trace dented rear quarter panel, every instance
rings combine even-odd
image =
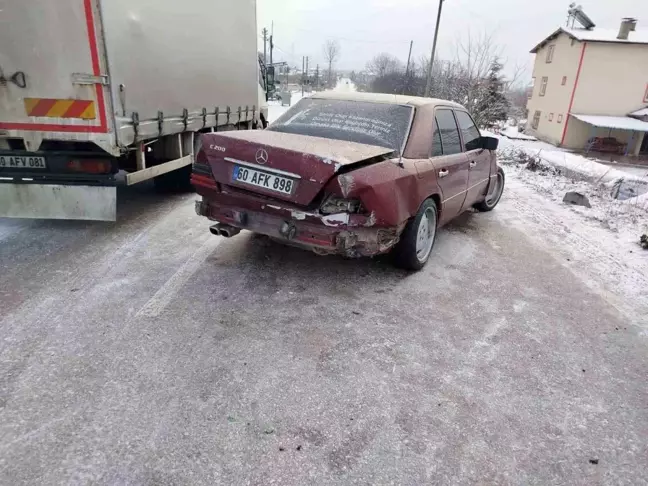
[[[419,178],[414,160],[404,159],[393,159],[384,161],[364,167],[339,175],[329,183],[326,190],[347,198],[361,200],[365,209],[375,217],[375,226],[390,227],[400,226],[415,214],[423,201],[432,195],[440,193],[435,177]]]

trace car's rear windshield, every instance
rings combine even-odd
[[[317,99],[307,98],[301,100],[294,106],[269,126],[269,130],[327,138],[381,146],[392,149],[400,154],[407,137],[411,121],[413,107],[404,105],[343,100]]]

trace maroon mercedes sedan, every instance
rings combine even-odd
[[[320,254],[339,254],[355,257],[392,252],[398,265],[413,270],[421,269],[429,259],[438,228],[469,208],[490,212],[502,196],[505,178],[496,161],[498,139],[481,135],[469,113],[460,105],[445,100],[379,94],[326,92],[302,99],[265,130],[233,131],[205,134],[193,168],[192,181],[203,200],[196,203],[196,213],[216,222],[210,229],[215,234],[232,237],[244,229],[278,239],[288,244],[309,248]]]

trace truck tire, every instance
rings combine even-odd
[[[179,169],[163,174],[154,178],[154,184],[157,191],[166,193],[171,192],[190,192],[194,190],[191,184],[192,165],[188,165]]]
[[[161,175],[154,178],[154,185],[159,192],[193,192],[193,187],[191,184],[192,164]],[[193,148],[194,158],[202,146],[201,137],[201,133],[195,131],[193,142]]]

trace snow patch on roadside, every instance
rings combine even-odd
[[[549,252],[556,254],[589,286],[598,292],[615,307],[644,329],[648,337],[648,294],[648,252],[640,247],[640,236],[648,233],[648,191],[643,194],[623,200],[619,199],[619,184],[637,183],[635,187],[648,189],[643,179],[574,154],[558,150],[535,149],[531,142],[522,146],[501,138],[498,160],[505,170],[508,182],[503,205],[516,210],[517,216],[504,216],[515,221],[515,226],[539,239]],[[575,191],[587,196],[592,207],[588,208],[564,203],[563,198],[567,191]]]
[[[520,140],[533,141],[537,141],[537,138],[532,136],[527,135],[518,131],[518,129],[514,127],[508,127],[500,132],[504,136],[510,139]]]

